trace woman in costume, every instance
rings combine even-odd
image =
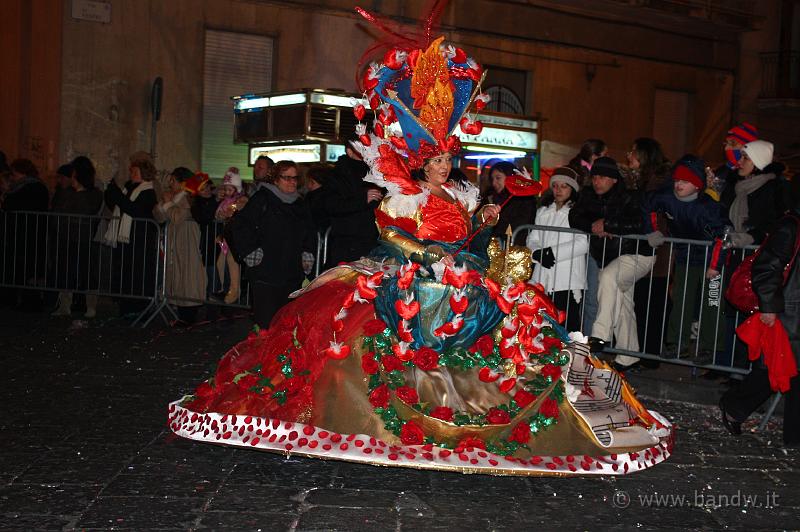
[[[531,274],[530,250],[509,245],[505,252],[499,241],[485,242],[499,206],[479,207],[478,191],[472,184],[447,182],[452,156],[460,148],[454,129],[473,134],[482,126],[465,115],[480,95],[481,67],[460,50],[438,39],[417,50],[391,49],[381,65],[373,65],[364,77],[369,102],[376,115],[372,135],[359,123],[360,151],[371,171],[365,179],[388,190],[376,213],[381,243],[371,256],[324,272],[276,315],[269,329],[259,330],[225,354],[215,373],[192,394],[170,405],[169,423],[174,433],[192,439],[324,458],[420,468],[521,475],[588,473],[611,474],[646,468],[667,458],[672,446],[671,424],[642,406],[619,375],[590,356],[587,344],[573,342],[558,322],[564,318],[538,285],[527,284]],[[512,194],[538,193],[539,183],[514,175],[506,183]],[[393,123],[398,121],[402,136],[388,134]],[[356,107],[355,115],[362,120],[365,109]]]

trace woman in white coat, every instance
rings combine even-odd
[[[588,251],[588,237],[581,232],[570,228],[568,217],[570,209],[576,201],[579,189],[577,172],[568,167],[558,167],[551,176],[549,189],[543,197],[541,205],[536,213],[535,222],[536,226],[546,226],[560,228],[559,230],[536,229],[529,233],[526,244],[532,251],[533,259],[536,263],[531,278],[532,282],[541,283],[553,299],[556,305],[567,313],[566,327],[570,331],[581,331],[581,300],[586,284],[586,258]]]

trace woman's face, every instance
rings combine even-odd
[[[738,174],[744,177],[750,175],[755,169],[755,165],[745,152],[741,152],[741,158],[739,164]]]
[[[223,193],[224,197],[231,197],[235,195],[237,191],[236,187],[232,185],[223,185],[222,188]]]
[[[135,183],[139,183],[142,182],[142,177],[140,168],[135,166],[130,165],[129,168],[129,180]]]
[[[287,194],[295,193],[297,191],[298,181],[298,173],[296,167],[289,167],[281,170],[276,179],[275,184],[280,191]]]
[[[627,153],[626,155],[628,167],[635,170],[640,168],[641,163],[638,157],[638,153],[635,144]]]
[[[425,164],[423,169],[426,179],[430,184],[440,186],[446,182],[452,168],[452,157],[448,152],[439,156],[429,159]]]
[[[507,176],[501,171],[497,169],[491,172],[491,181],[492,187],[497,194],[501,194],[505,187],[505,181]]]
[[[182,186],[180,182],[176,179],[174,175],[171,174],[168,179],[168,184],[171,191],[176,193],[181,191],[182,190]]]
[[[562,205],[568,201],[570,197],[573,190],[571,186],[563,182],[555,182],[551,184],[551,189],[553,193],[556,205]]]

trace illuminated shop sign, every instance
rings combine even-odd
[[[462,132],[460,126],[456,129],[456,133],[460,138],[463,144],[477,144],[521,150],[536,150],[538,137],[536,133],[528,131],[521,131],[495,128],[484,125],[483,129],[479,135],[469,135]]]
[[[299,163],[311,163],[320,161],[321,144],[303,144],[301,145],[284,145],[262,146],[255,146],[250,149],[250,164],[253,165],[258,157],[262,155],[266,155],[276,162],[282,160],[290,160]]]

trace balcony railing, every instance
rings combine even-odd
[[[800,52],[770,52],[761,54],[762,70],[762,85],[759,97],[763,99],[800,99]]]

